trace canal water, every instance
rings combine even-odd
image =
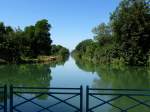
[[[81,85],[83,86],[84,94],[84,100],[85,98],[85,89],[88,84],[89,87],[96,88],[106,88],[129,89],[150,89],[150,68],[146,67],[135,67],[111,65],[96,65],[90,62],[85,61],[81,60],[76,60],[71,57],[69,59],[61,62],[57,62],[49,64],[36,64],[6,65],[0,65],[0,85],[4,85],[5,84],[9,85],[13,84],[14,86],[25,87],[23,86],[36,87],[73,87],[77,88]],[[44,107],[46,107],[59,101],[53,98],[48,95],[43,95],[32,101],[36,102]],[[42,108],[36,105],[31,102],[28,102],[24,104],[17,107],[16,106],[16,110],[20,110],[22,112],[37,112],[37,111],[42,109]],[[66,104],[62,103],[59,104],[55,106],[54,106],[48,110],[44,110],[40,112],[48,112],[49,110],[53,110],[53,112],[72,112],[76,110]],[[109,102],[114,105],[118,105],[118,103],[121,108],[125,108],[138,102],[132,101],[126,97],[125,98],[114,100],[116,101]],[[120,110],[118,110],[110,105],[106,104],[100,108],[96,108],[93,112],[120,112]],[[142,106],[138,106],[133,109],[129,110],[129,112],[150,112],[149,108],[145,106],[141,105]],[[16,105],[26,100],[16,95],[14,98],[15,103],[13,104]],[[28,99],[33,98],[31,97],[37,96],[34,94],[18,94]],[[79,98],[77,97],[67,102],[74,103],[74,105],[78,106],[79,104],[78,102]],[[109,100],[114,96],[103,96],[104,101],[105,100]],[[100,101],[96,101],[96,99],[89,105],[96,105],[100,103]],[[63,96],[59,96],[59,98],[68,98],[64,96]],[[3,103],[3,100],[0,100],[1,103]],[[84,112],[85,110],[85,104],[84,106]],[[8,103],[9,101],[9,96],[8,98]],[[144,100],[145,98],[141,99]]]

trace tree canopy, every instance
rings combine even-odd
[[[113,32],[115,42],[120,48],[122,52],[122,56],[128,64],[132,65],[142,65],[146,63],[148,59],[148,54],[150,47],[150,10],[149,6],[150,4],[147,3],[147,0],[141,0],[137,1],[133,0],[125,0],[120,3],[119,7],[115,10],[111,16],[111,24]]]
[[[95,60],[98,62],[102,62],[100,61],[107,62],[112,62],[118,61],[128,65],[147,65],[149,57],[150,44],[150,1],[148,0],[137,0],[139,1],[133,0],[122,0],[116,10],[111,14],[110,18],[110,22],[108,24],[102,23],[93,29],[92,31],[94,34],[94,40],[90,40],[94,43],[97,44],[96,46],[93,44],[93,48],[89,47],[90,46],[88,43],[84,43],[84,41],[78,44],[76,48],[75,49],[74,53],[78,54],[82,54],[85,55],[81,57],[90,57],[87,59],[91,60]],[[92,53],[84,53],[89,50],[90,50],[91,48]],[[86,47],[86,50],[82,50],[83,48],[85,49],[83,46],[87,46]],[[91,54],[95,54],[93,55],[91,57]]]
[[[24,57],[35,58],[40,55],[52,55],[52,50],[51,52],[52,45],[52,41],[50,32],[51,26],[46,19],[41,20],[37,21],[35,25],[28,26],[23,29],[25,30],[20,29],[19,27],[16,29],[14,29],[10,26],[4,26],[6,25],[2,22],[0,22],[0,60],[4,60],[4,61],[16,63],[20,63],[21,61]]]

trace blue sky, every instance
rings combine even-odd
[[[10,25],[14,27],[18,27],[19,26],[22,28],[29,25],[34,25],[37,20],[44,19],[48,19],[49,22],[52,26],[51,33],[51,37],[53,41],[53,43],[58,44],[60,44],[70,49],[71,50],[81,41],[88,38],[92,38],[93,34],[91,33],[92,28],[96,26],[102,22],[108,22],[110,13],[115,10],[115,9],[118,5],[120,1],[121,0],[0,0],[0,21],[3,21],[6,25]]]

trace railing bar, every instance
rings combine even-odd
[[[98,105],[94,106],[88,110],[92,110],[103,105],[108,103],[109,102],[117,99],[121,97],[121,95],[119,96],[117,96],[109,100]]]
[[[89,93],[89,95],[117,95],[128,96],[126,95],[133,96],[150,96],[150,94],[131,94],[119,93]]]
[[[80,112],[84,111],[83,110],[83,88],[84,87],[80,86]]]
[[[63,102],[60,101],[56,103],[45,108],[50,108]],[[73,96],[68,98],[62,101],[66,101],[75,97],[79,95],[75,95]],[[39,112],[40,112],[44,110],[44,109],[39,110],[41,111],[36,111]]]
[[[32,94],[76,94],[80,95],[80,93],[74,92],[75,93],[71,92],[23,92],[19,91],[21,92],[17,91],[12,92],[16,94],[17,93]]]
[[[78,110],[81,110],[79,108],[67,102],[66,102],[59,98],[53,95],[49,94],[47,95],[51,96],[56,99],[72,107]]]
[[[13,85],[10,85],[10,112],[13,112]]]
[[[79,110],[74,110],[76,111],[72,111],[75,112],[82,112]]]
[[[125,91],[150,91],[150,89],[112,89],[99,88],[89,88],[89,90],[104,90],[108,91],[106,90],[111,91],[112,90],[112,91],[116,90],[117,92],[118,90]]]
[[[73,112],[80,112],[80,110],[76,110]]]
[[[89,86],[86,86],[86,112],[90,111],[89,110]]]
[[[32,101],[28,101],[40,107],[49,111],[51,110],[47,109],[44,107],[36,103],[31,100]],[[28,100],[28,99],[22,96],[19,96],[22,98],[26,100]]]
[[[40,97],[41,96],[45,94],[40,94],[34,97],[32,97],[32,98],[18,104],[13,106],[13,107],[17,107],[25,103],[35,99],[36,98]],[[14,94],[20,97],[22,95]]]
[[[7,85],[5,85],[4,88],[4,112],[7,112]]]
[[[125,109],[125,110],[129,110],[138,106],[142,104],[138,102],[137,101],[138,104],[133,105]],[[143,102],[146,103],[150,101],[150,100],[146,100],[146,101]]]
[[[87,110],[89,111],[85,111],[88,112],[95,112],[91,110]]]
[[[59,88],[53,87],[49,89],[71,89],[76,90],[80,90],[80,88],[63,88],[65,87]]]
[[[99,100],[100,100],[105,103],[105,102],[110,105],[114,107],[120,109],[118,110],[125,111],[119,107],[116,106],[106,101],[95,96],[91,96],[93,97]]]
[[[63,88],[65,87],[59,88],[60,87],[56,88],[55,87],[51,88],[39,87],[38,87],[12,87],[15,89],[67,89],[80,90],[80,88]]]
[[[144,102],[137,99],[130,96],[125,96],[143,105],[145,105],[145,106],[150,108],[150,105],[144,103]]]
[[[36,112],[40,112],[47,109],[49,110],[47,111],[52,112],[54,111],[48,109],[50,107],[44,107],[44,108]]]

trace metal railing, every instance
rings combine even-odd
[[[25,104],[30,102],[31,104],[35,105],[40,109],[35,112],[41,112],[45,110],[49,112],[53,112],[52,106],[53,107],[57,105],[62,104],[62,103],[70,107],[76,112],[82,112],[83,104],[83,97],[82,90],[83,92],[82,86],[79,88],[51,88],[29,87],[16,87],[10,86],[10,112],[16,111],[18,112],[22,112],[22,109],[19,109],[19,107],[25,105]],[[44,95],[48,95],[46,96],[51,97],[56,100],[57,100],[57,102],[52,104],[47,104],[50,106],[44,106],[35,101],[32,101],[42,96]],[[77,106],[67,101],[76,97],[79,96],[78,101],[79,99],[78,104],[80,104],[81,105]],[[14,96],[15,98],[18,97],[24,99],[24,101],[22,101],[16,104],[14,104]],[[27,98],[24,96],[28,94],[34,94],[31,98]],[[63,99],[66,95],[70,97],[66,97],[68,98]],[[63,98],[61,98],[59,97],[62,96],[63,94]],[[62,110],[62,107],[61,109],[58,110]],[[60,96],[56,96],[59,95],[61,95]],[[30,108],[32,108],[31,105]],[[26,108],[25,106],[24,108]]]
[[[85,105],[86,110],[83,109],[83,89],[81,85],[80,88],[53,88],[33,87],[17,87],[11,86],[9,87],[9,91],[7,92],[7,85],[0,87],[0,112],[29,112],[32,107],[32,106],[36,106],[36,110],[33,111],[36,112],[40,112],[44,111],[51,112],[99,112],[150,112],[150,90],[128,89],[110,89],[94,88],[90,88],[87,86],[85,94],[86,94],[85,99],[86,100]],[[63,104],[73,110],[65,111],[63,111],[63,106],[60,106],[60,108],[57,108],[58,105],[63,105]],[[9,94],[9,106],[7,107],[7,100],[8,95],[6,94]],[[43,105],[45,100],[47,105]],[[43,97],[44,95],[44,99],[42,99]],[[56,107],[55,109],[53,108]]]
[[[5,85],[6,86],[1,86],[0,89],[0,101],[1,99],[0,104],[0,112],[7,112],[7,86]]]
[[[86,112],[111,112],[112,110],[116,110],[113,112],[146,112],[150,112],[150,90],[146,90],[132,89],[107,89],[89,88],[87,85],[86,92]],[[92,100],[93,100],[98,103],[94,105],[90,104],[92,102],[93,104]],[[104,107],[105,105],[105,109],[100,109]],[[140,105],[140,108],[136,108],[139,107]],[[141,107],[141,111],[140,109]],[[95,101],[96,100],[98,101]]]

